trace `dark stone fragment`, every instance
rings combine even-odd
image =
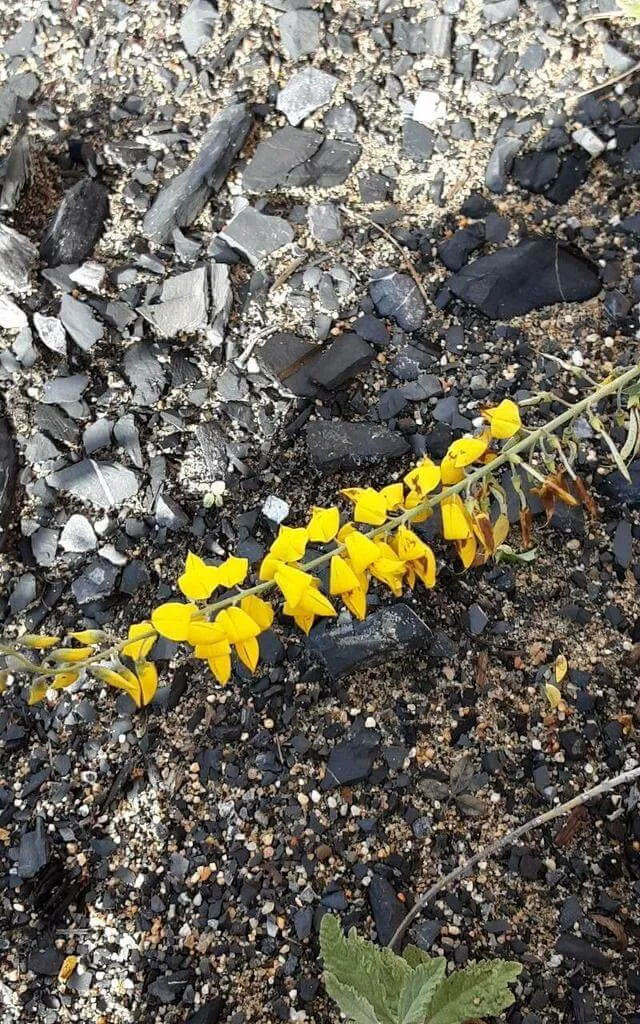
[[[246,190],[260,193],[286,185],[291,172],[309,159],[319,149],[323,142],[323,136],[317,132],[307,131],[289,126],[285,126],[268,139],[258,144],[254,154],[243,174],[243,183]]]
[[[268,372],[279,379],[293,394],[303,397],[316,397],[319,388],[311,380],[311,369],[320,352],[319,347],[290,333],[283,332],[272,335],[257,352],[257,357]]]
[[[148,992],[155,1000],[162,1004],[170,1004],[176,1002],[182,995],[190,979],[190,975],[188,971],[178,971],[174,973],[159,977],[149,985]]]
[[[328,758],[325,775],[322,781],[322,788],[324,792],[339,786],[363,780],[368,777],[371,772],[375,756],[375,749],[361,743],[350,741],[346,741],[333,747]]]
[[[479,219],[488,215],[494,208],[492,203],[479,193],[472,193],[463,203],[460,209],[461,214],[469,218]]]
[[[314,362],[310,370],[310,375],[313,380],[327,390],[334,390],[351,380],[371,363],[374,357],[374,351],[368,344],[355,333],[344,333],[336,338],[318,357]]]
[[[485,237],[485,232],[482,224],[477,223],[458,230],[449,238],[438,244],[438,252],[442,261],[448,269],[455,272],[459,270],[466,264],[471,253],[483,245]]]
[[[191,0],[180,22],[180,35],[184,46],[189,56],[194,56],[211,39],[218,16],[216,6],[208,0]]]
[[[153,346],[142,342],[136,342],[125,351],[123,362],[124,372],[134,390],[134,402],[139,405],[154,407],[163,391],[166,383],[164,370],[154,353]]]
[[[218,996],[211,998],[193,1014],[189,1016],[186,1024],[219,1024],[224,1006],[222,998]]]
[[[618,470],[605,477],[596,477],[596,482],[599,489],[612,503],[615,507],[626,506],[632,509],[640,507],[640,460],[634,460],[628,467],[631,482],[627,481]]]
[[[606,293],[603,305],[604,312],[611,321],[620,321],[625,319],[631,308],[632,304],[631,299],[626,296],[617,289],[614,289]]]
[[[384,877],[374,873],[367,891],[376,928],[379,945],[386,946],[392,937],[395,931],[402,921],[406,912],[404,905],[400,902],[394,889]]]
[[[0,289],[5,290],[13,294],[20,294],[28,289],[32,264],[37,260],[37,249],[27,237],[5,224],[0,222]]]
[[[43,818],[37,817],[34,831],[24,832],[21,837],[18,853],[17,871],[19,876],[24,879],[32,878],[46,865],[48,860],[46,838]]]
[[[425,162],[430,159],[433,154],[435,142],[435,135],[429,128],[411,118],[405,118],[403,122],[402,135],[402,141],[403,149],[411,159],[418,163]]]
[[[213,420],[199,424],[196,428],[196,436],[209,472],[211,481],[226,480],[228,461],[226,451],[226,439],[223,433]]]
[[[379,348],[384,348],[388,346],[390,339],[389,333],[386,326],[383,321],[378,319],[370,314],[365,314],[364,316],[357,318],[353,324],[353,327],[356,333],[365,340]]]
[[[621,520],[618,524],[614,535],[613,544],[614,557],[617,564],[626,569],[631,563],[633,551],[633,537],[631,523],[626,520]]]
[[[413,652],[428,646],[432,635],[426,624],[406,604],[400,603],[390,607],[381,608],[371,614],[364,621],[313,629],[309,637],[308,645],[313,652],[320,657],[330,674],[335,677],[346,675],[360,666],[381,661],[409,650]]]
[[[609,970],[611,966],[611,959],[586,940],[573,934],[562,934],[556,944],[556,951],[562,955],[588,965],[598,970]]]
[[[489,622],[489,618],[481,607],[477,604],[472,604],[468,610],[468,628],[471,635],[476,636],[480,635],[484,630]]]
[[[64,954],[59,950],[54,947],[47,948],[33,951],[29,956],[28,965],[28,969],[38,975],[50,977],[57,977],[64,960]]]
[[[371,298],[379,315],[394,319],[403,330],[410,332],[416,331],[423,325],[426,318],[426,310],[424,300],[412,277],[387,268],[382,268],[373,272],[369,287]]]
[[[4,549],[6,538],[6,531],[12,517],[12,512],[16,495],[16,481],[18,466],[18,459],[17,452],[8,420],[0,414],[0,552]]]
[[[158,243],[166,242],[170,239],[175,228],[187,227],[198,217],[212,193],[220,189],[237,155],[244,144],[252,124],[252,116],[245,102],[227,106],[213,121],[203,139],[197,156],[185,171],[171,179],[159,192],[152,206],[145,216],[143,224],[144,234]]]
[[[40,247],[40,256],[50,266],[81,263],[92,254],[94,248],[103,231],[104,223],[109,213],[109,201],[107,188],[99,182],[87,177],[76,183],[65,195],[56,213],[45,230]]]
[[[377,406],[377,412],[381,420],[389,420],[398,416],[406,406],[407,402],[407,398],[404,393],[404,389],[398,388],[391,388],[381,393]]]
[[[311,460],[316,468],[326,473],[331,473],[341,469],[352,469],[367,465],[378,465],[382,459],[397,458],[409,452],[409,446],[401,435],[390,431],[384,425],[369,423],[350,423],[319,420],[310,422],[306,428],[308,450]]]
[[[72,494],[82,500],[90,502],[102,508],[116,508],[131,498],[138,492],[139,486],[138,478],[131,470],[117,463],[97,461],[90,459],[83,460],[51,474],[46,479],[48,485],[58,490]]]
[[[601,284],[596,266],[580,254],[569,249],[551,237],[528,239],[513,247],[505,248],[475,260],[448,280],[448,288],[459,298],[478,308],[491,319],[507,319],[560,302],[582,302],[594,297],[600,292]]]
[[[631,234],[640,237],[640,214],[634,214],[620,221],[618,228],[627,234]]]
[[[30,178],[31,174],[31,162],[28,138],[24,129],[17,135],[4,165],[4,176],[2,180],[2,188],[0,192],[0,210],[9,211],[14,211]]]
[[[361,156],[361,147],[356,143],[327,138],[322,145],[304,165],[294,169],[289,177],[288,183],[294,186],[305,186],[314,185],[320,188],[329,188],[337,186],[343,183]]]
[[[556,152],[543,152],[528,153],[516,158],[513,165],[512,176],[521,187],[533,193],[541,193],[558,175],[560,168],[560,159]]]

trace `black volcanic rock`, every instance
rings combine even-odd
[[[447,286],[454,295],[479,309],[491,319],[507,319],[525,314],[530,311],[560,302],[583,302],[599,294],[601,284],[596,265],[578,252],[571,250],[551,237],[530,238],[510,248],[504,248],[473,261],[448,280]]]
[[[409,452],[409,446],[403,436],[391,431],[385,426],[379,424],[366,422],[351,423],[320,420],[310,422],[307,426],[307,444],[311,460],[316,468],[327,474],[342,469],[351,469],[366,465],[378,464],[382,459],[396,458]]]
[[[50,222],[43,236],[40,249],[41,258],[50,266],[81,263],[92,254],[94,248],[103,231],[104,223],[109,213],[108,191],[101,183],[87,177],[76,183],[65,195],[56,213]]]
[[[14,501],[16,479],[18,464],[17,453],[8,420],[0,414],[0,552],[4,547],[5,531],[10,520]]]

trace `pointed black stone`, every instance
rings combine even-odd
[[[88,177],[76,183],[65,195],[57,211],[46,230],[41,243],[40,254],[43,260],[51,266],[81,263],[92,254],[94,248],[103,231],[104,223],[109,213],[108,192],[104,185]]]

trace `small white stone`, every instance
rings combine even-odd
[[[424,125],[431,125],[445,118],[447,113],[446,103],[441,98],[438,92],[433,90],[423,90],[418,93],[412,115],[414,120]]]
[[[289,515],[290,507],[288,503],[282,499],[274,495],[269,495],[262,506],[262,514],[271,521],[277,524],[281,524]]]
[[[588,127],[581,127],[572,133],[573,140],[583,148],[591,155],[595,157],[599,155],[605,150],[606,146],[604,142]]]

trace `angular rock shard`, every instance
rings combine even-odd
[[[0,551],[3,550],[7,527],[11,519],[15,495],[16,480],[18,467],[18,457],[9,423],[5,416],[0,415]]]
[[[209,0],[191,0],[180,22],[180,35],[184,46],[189,56],[193,56],[212,38],[214,26],[218,18],[217,7]]]
[[[79,462],[49,475],[46,479],[48,484],[55,489],[68,493],[102,508],[117,508],[134,496],[139,491],[139,482],[135,473],[118,463],[102,462],[91,459],[84,459]]]
[[[422,296],[414,280],[408,275],[386,268],[381,268],[373,273],[369,288],[376,310],[380,315],[394,319],[402,329],[411,332],[418,330],[424,323],[426,316],[426,307]]]
[[[572,250],[550,237],[527,239],[514,247],[504,248],[473,261],[448,280],[447,286],[457,297],[478,308],[490,319],[507,319],[560,302],[582,302],[597,296],[602,286],[596,266],[579,252]]]
[[[40,248],[40,256],[50,266],[80,263],[92,254],[94,248],[103,231],[105,221],[109,213],[109,201],[107,188],[99,182],[87,177],[76,183],[65,195],[56,213],[50,222],[43,236]]]
[[[23,129],[17,137],[7,158],[4,168],[4,174],[0,196],[0,210],[13,211],[16,207],[23,191],[30,178],[31,172],[31,164],[28,137]]]
[[[379,662],[407,651],[413,652],[428,647],[432,636],[430,629],[406,604],[399,603],[392,606],[379,609],[367,617],[364,621],[314,629],[309,636],[308,647],[320,658],[330,675],[334,677],[343,676],[365,665]]]
[[[252,123],[252,116],[245,102],[227,106],[213,121],[203,139],[197,156],[187,169],[173,178],[161,189],[143,221],[143,230],[146,236],[160,244],[169,241],[175,228],[188,226],[198,217],[211,195],[220,189],[237,155],[244,144]]]
[[[396,458],[407,453],[410,447],[401,435],[391,431],[385,426],[375,423],[350,423],[326,421],[311,421],[306,428],[307,443],[310,459],[315,467],[325,473],[331,473],[341,469],[352,469],[367,465],[378,465],[382,459]]]
[[[36,246],[26,237],[10,227],[0,223],[0,288],[5,289],[12,294],[19,294],[27,290],[29,286],[31,268],[36,259],[38,254]]]

